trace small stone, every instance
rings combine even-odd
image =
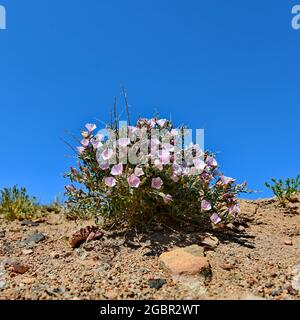
[[[36,279],[32,277],[27,277],[21,280],[21,282],[25,284],[33,284],[34,283]]]
[[[44,240],[45,240],[45,235],[41,233],[35,232],[33,234],[26,238],[26,240],[24,242],[27,244],[34,243],[38,243]]]
[[[287,289],[288,293],[292,295],[297,295],[299,290],[294,289],[292,286],[289,286]]]
[[[19,263],[13,263],[10,267],[12,271],[17,273],[22,274],[26,273],[29,269],[30,268],[26,266]]]
[[[284,243],[286,245],[292,246],[293,244],[292,240],[285,240]]]
[[[5,230],[0,230],[0,238],[4,238],[6,234]]]
[[[293,274],[293,276],[291,284],[293,289],[297,291],[300,291],[300,264],[293,267],[292,276]]]
[[[104,296],[106,296],[104,297],[110,300],[116,299],[118,295],[118,290],[116,289],[109,289],[105,292]]]
[[[279,290],[273,290],[271,294],[273,297],[276,296],[280,295],[282,291],[283,290],[277,289]]]
[[[153,226],[152,230],[153,228],[153,231],[163,231],[164,229],[164,227],[160,224],[155,224],[157,225]]]
[[[71,251],[67,251],[69,252],[65,252],[63,255],[63,258],[67,258],[73,255],[73,252]]]
[[[25,255],[29,255],[33,253],[33,250],[29,249],[24,249],[23,251],[22,249],[22,254]]]
[[[234,223],[228,223],[226,226],[227,228],[233,231],[236,231],[238,229],[232,224]]]
[[[6,285],[6,281],[4,279],[0,279],[0,290],[5,288]]]
[[[165,284],[166,284],[166,280],[164,279],[152,279],[154,280],[149,280],[149,284],[150,288],[159,289]]]
[[[236,268],[237,267],[233,264],[229,263],[225,263],[221,265],[221,268],[225,270],[229,271]]]
[[[168,252],[162,253],[159,258],[159,261],[162,267],[166,268],[168,270],[173,274],[178,275],[184,274],[189,275],[194,275],[201,274],[206,276],[211,274],[211,270],[210,265],[208,259],[204,256],[204,252],[203,248],[197,245],[193,245],[183,248],[179,248]]]
[[[245,231],[245,227],[241,225],[239,226],[238,227],[238,231],[243,232]]]
[[[210,236],[206,236],[201,243],[205,246],[206,246],[210,249],[214,249],[219,245],[219,241],[217,237],[209,235]]]
[[[58,259],[60,255],[56,252],[51,252],[50,254],[50,258],[53,259]]]
[[[24,220],[21,222],[21,226],[38,226],[39,224],[40,223],[28,220]]]

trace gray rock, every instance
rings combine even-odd
[[[292,274],[293,276],[291,283],[293,289],[297,291],[299,291],[300,289],[300,264],[293,266]]]
[[[41,233],[36,232],[34,233],[27,238],[24,242],[25,244],[30,245],[28,244],[34,243],[36,244],[44,240],[45,240],[45,235]]]
[[[5,230],[0,230],[0,238],[4,238],[6,234]]]
[[[166,280],[164,279],[151,279],[153,280],[149,280],[149,284],[150,288],[159,289],[165,284],[166,284]]]
[[[21,226],[38,226],[39,224],[40,223],[28,220],[24,220],[21,222]]]
[[[0,264],[0,290],[5,288],[6,284],[5,275],[5,269],[3,264]]]

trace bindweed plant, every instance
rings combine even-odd
[[[152,221],[166,221],[170,218],[201,223],[203,218],[216,224],[236,217],[240,210],[237,195],[241,192],[246,192],[246,184],[235,184],[235,179],[225,176],[219,171],[217,162],[214,155],[201,149],[199,145],[187,141],[187,129],[183,127],[175,129],[171,120],[155,118],[150,119],[140,118],[134,127],[123,122],[119,127],[115,121],[96,134],[96,124],[85,124],[85,130],[81,132],[82,137],[81,144],[77,149],[78,162],[76,167],[71,167],[70,172],[65,175],[72,183],[65,187],[67,199],[66,204],[75,217],[101,216],[116,222],[125,222],[131,225],[135,225]]]
[[[267,188],[271,189],[273,193],[282,205],[286,203],[286,201],[293,201],[293,199],[297,192],[299,192],[300,182],[300,175],[297,175],[296,178],[287,178],[284,182],[281,178],[277,181],[274,177],[270,180],[274,183],[271,186],[270,184],[266,182],[265,184]]]
[[[17,186],[10,188],[5,188],[1,190],[0,203],[0,213],[6,220],[25,219],[32,218],[35,214],[37,207],[37,202],[35,197],[28,196],[25,188],[18,189]]]

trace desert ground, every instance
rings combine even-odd
[[[93,221],[70,221],[62,214],[51,212],[44,218],[33,221],[18,221],[8,222],[0,219],[0,299],[128,299],[245,299],[296,300],[300,299],[300,196],[298,200],[283,207],[274,199],[241,200],[241,213],[237,221],[218,228],[204,228],[189,226],[180,227],[158,224],[144,232],[131,229],[104,229],[95,226]],[[160,254],[171,252],[165,262]],[[177,248],[183,248],[172,255]]]

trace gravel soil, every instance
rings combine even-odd
[[[104,236],[97,240],[86,242],[73,249],[67,240],[79,229],[89,225],[93,225],[93,221],[70,221],[60,214],[51,214],[33,224],[16,221],[8,222],[0,220],[0,299],[155,299],[285,299],[300,300],[300,211],[300,202],[291,203],[286,207],[282,207],[273,199],[252,200],[241,200],[242,211],[238,222],[223,227],[203,230],[194,228],[173,228],[163,225],[157,226],[145,233],[140,233],[134,230],[112,230],[104,232]],[[162,253],[171,249],[196,244],[203,246],[203,240],[207,237],[212,237],[217,243],[210,247],[205,247],[205,254],[209,260],[212,272],[211,280],[198,290],[178,284],[171,275],[159,265],[158,257]]]

